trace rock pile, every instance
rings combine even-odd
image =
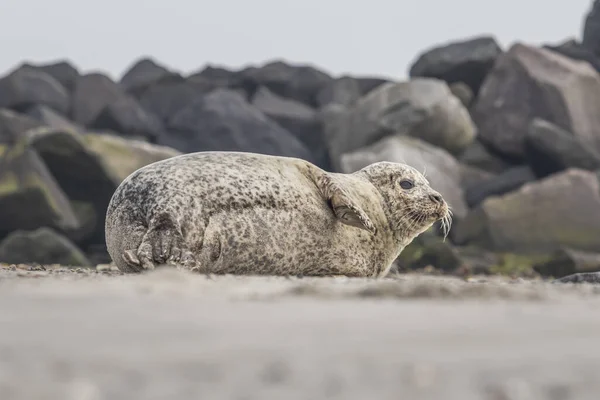
[[[148,57],[137,60],[117,83],[99,72],[84,74],[65,60],[39,66],[24,62],[0,78],[0,262],[53,263],[87,265],[109,262],[104,246],[104,214],[115,187],[136,168],[179,154],[207,150],[230,150],[299,157],[330,171],[353,172],[372,162],[384,160],[406,162],[425,172],[433,186],[447,198],[456,216],[449,240],[443,241],[436,229],[419,237],[397,261],[399,271],[432,266],[448,273],[492,272],[559,275],[600,269],[600,116],[596,109],[600,99],[600,2],[595,1],[586,19],[582,43],[570,39],[559,45],[534,46],[516,41],[504,50],[493,37],[484,35],[439,45],[417,55],[406,80],[385,79],[374,76],[331,76],[313,66],[276,61],[235,71],[208,65],[198,72],[184,75]]]

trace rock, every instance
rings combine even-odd
[[[332,161],[337,169],[341,154],[353,151],[370,144],[383,137],[391,135],[406,135],[418,138],[454,153],[462,152],[475,138],[476,131],[468,112],[456,97],[452,95],[446,82],[433,79],[418,78],[407,82],[384,84],[363,97],[341,117],[327,127],[327,133]]]
[[[83,128],[74,123],[69,120],[48,107],[43,105],[36,105],[26,110],[25,114],[38,122],[43,125],[58,129],[69,130],[77,131]]]
[[[26,63],[22,65],[32,69],[36,69],[51,76],[59,82],[67,91],[72,92],[76,81],[80,75],[78,69],[68,62],[64,60],[60,60],[55,62],[46,64],[36,64]]]
[[[544,45],[543,47],[550,50],[554,51],[562,55],[575,60],[585,61],[589,63],[595,70],[600,72],[600,58],[590,50],[582,46],[582,44],[577,41],[573,39],[569,39],[557,45]]]
[[[88,134],[82,135],[75,132],[48,128],[42,128],[28,132],[29,143],[38,152],[70,200],[82,207],[91,208],[96,227],[90,238],[84,243],[104,241],[104,218],[110,198],[121,181],[135,170],[149,163],[180,154],[173,150],[139,141],[130,140],[116,136],[99,134]]]
[[[272,61],[260,67],[251,67],[239,72],[240,76],[244,81],[244,85],[250,95],[260,86],[264,86],[277,95],[296,100],[307,105],[317,107],[317,96],[320,90],[328,84],[333,78],[327,74],[309,65],[293,65],[280,61]]]
[[[126,136],[145,138],[154,143],[163,132],[163,126],[159,118],[149,112],[140,105],[135,98],[129,95],[120,97],[106,106],[89,125],[90,128],[101,130],[107,130],[116,132]]]
[[[484,82],[472,110],[473,119],[478,127],[480,140],[499,153],[516,161],[522,161],[524,157],[524,141],[531,122],[534,118],[543,118],[570,132],[584,143],[596,148],[600,148],[600,135],[597,135],[597,127],[600,123],[600,117],[596,105],[600,100],[600,75],[586,62],[572,60],[553,51],[516,43],[505,53],[499,57],[494,67]]]
[[[545,277],[549,277],[560,278],[577,273],[600,272],[600,254],[566,248],[561,248],[554,252],[549,260],[535,265],[534,268],[538,273]]]
[[[536,177],[529,166],[515,166],[497,175],[486,181],[470,186],[465,189],[465,199],[469,207],[473,208],[489,197],[502,195],[516,190],[525,184],[536,180]]]
[[[452,209],[455,217],[461,218],[466,215],[467,209],[461,186],[461,166],[448,152],[415,138],[407,137],[397,137],[391,136],[383,139],[358,151],[345,154],[341,157],[341,171],[345,173],[354,172],[374,162],[387,161],[405,163],[425,174],[432,187],[440,192]]]
[[[502,51],[494,37],[488,36],[481,36],[465,40],[455,41],[441,46],[437,46],[419,55],[416,61],[409,69],[410,78],[418,77],[437,78],[449,83],[462,82],[468,85],[473,93],[477,94],[483,81]]]
[[[596,175],[592,172],[574,169],[573,168],[524,185],[519,190],[500,196],[488,198],[453,227],[451,234],[454,243],[459,245],[470,244],[494,251],[522,253],[526,254],[551,252],[563,247],[570,247],[577,250],[592,251],[600,251],[600,186]]]
[[[360,76],[353,78],[358,82],[361,96],[363,96],[374,90],[383,84],[393,82],[389,79],[379,77]]]
[[[482,142],[476,139],[457,157],[460,162],[495,174],[500,173],[509,168],[511,165],[499,157],[491,153]]]
[[[285,129],[296,136],[318,159],[317,165],[323,168],[329,168],[329,158],[327,152],[325,139],[320,121],[317,116],[317,112],[308,106],[294,100],[284,98],[271,92],[265,87],[261,87],[256,92],[252,99],[251,104]]]
[[[189,77],[191,81],[198,80],[199,77],[201,81],[211,82],[215,87],[224,88],[230,88],[241,87],[243,78],[238,71],[231,71],[225,68],[213,66],[209,64],[199,72],[190,75]]]
[[[73,105],[71,115],[71,119],[75,122],[83,126],[87,127],[98,118],[98,116],[108,105],[116,102],[126,96],[123,90],[118,85],[105,75],[100,73],[92,73],[82,76],[77,79],[72,96]]]
[[[175,114],[191,104],[200,97],[210,92],[216,87],[214,83],[202,80],[183,79],[179,81],[175,80],[167,82],[162,82],[152,85],[139,96],[139,102],[142,107],[159,118],[165,125]]]
[[[359,81],[349,76],[344,76],[333,80],[322,88],[317,95],[316,101],[318,106],[321,107],[331,104],[339,104],[345,106],[352,106],[362,95],[361,89]]]
[[[167,128],[170,134],[162,137],[159,143],[176,149],[183,152],[221,150],[255,152],[265,154],[296,157],[310,161],[316,162],[313,156],[305,146],[293,135],[252,106],[239,94],[227,89],[217,89],[212,92],[199,98],[187,107],[181,110],[172,117]]]
[[[108,177],[117,185],[121,183],[125,178],[138,169],[154,162],[162,160],[182,154],[182,153],[169,147],[152,144],[143,141],[128,139],[113,135],[105,134],[86,134],[83,138],[87,150],[100,161],[104,168]]]
[[[37,264],[46,265],[59,264],[63,266],[90,267],[92,266],[82,251],[75,246],[69,239],[50,228],[43,227],[32,231],[24,231],[20,230],[13,232],[4,239],[0,244],[0,262],[11,264]]]
[[[460,100],[463,105],[468,109],[471,105],[474,95],[472,89],[468,85],[463,82],[455,82],[449,86],[451,93]]]
[[[417,237],[405,248],[395,262],[400,271],[406,271],[415,270],[432,267],[447,273],[451,273],[461,266],[462,262],[459,252],[447,241],[443,240],[430,229]]]
[[[600,1],[594,0],[591,7],[586,16],[584,22],[582,38],[582,45],[594,54],[600,55]]]
[[[531,123],[525,139],[525,152],[527,161],[538,177],[543,177],[573,167],[588,170],[593,170],[600,169],[600,153],[589,146],[584,145],[574,136],[570,133],[551,123],[542,119],[536,118]]]
[[[27,130],[41,126],[43,124],[27,116],[8,109],[0,109],[0,145],[5,144],[12,145],[19,141],[20,139]]]
[[[174,75],[180,75],[159,64],[152,57],[143,57],[135,62],[123,75],[120,81],[120,85],[125,91],[132,94],[140,91],[158,81]]]
[[[36,152],[24,144],[24,139],[15,145],[9,148],[4,147],[0,154],[0,237],[16,230],[31,230],[45,226],[57,229],[62,232],[73,232],[79,230],[81,226],[69,201],[54,178]]]
[[[0,79],[0,108],[9,108],[18,111],[24,110],[34,105],[39,104],[45,105],[64,115],[69,114],[70,104],[70,96],[66,89],[54,78],[50,75],[37,69],[22,66],[13,71],[6,76]]]
[[[497,175],[479,168],[464,164],[460,164],[461,174],[461,180],[460,182],[463,189],[478,185],[493,178]]]

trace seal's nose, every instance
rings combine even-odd
[[[429,197],[431,201],[437,204],[441,204],[443,201],[442,197],[440,194],[436,193],[431,193],[433,194],[429,194]]]

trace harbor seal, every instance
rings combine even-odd
[[[132,173],[116,189],[107,208],[105,233],[108,252],[118,268],[125,272],[139,272],[167,264],[206,273],[221,274],[258,274],[307,276],[342,275],[356,277],[380,277],[387,274],[393,262],[404,248],[418,235],[440,220],[443,226],[449,228],[451,220],[450,208],[439,192],[432,189],[423,175],[409,165],[379,161],[351,174],[330,173],[302,159],[253,153],[210,151],[184,154],[149,164]]]

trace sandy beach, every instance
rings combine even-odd
[[[82,271],[24,271],[12,268],[0,271],[0,400],[241,399],[496,399],[597,399],[600,394],[600,289],[589,285],[562,285],[502,278],[477,278],[466,281],[458,278],[406,275],[377,281],[343,278],[208,277],[163,269],[144,275],[124,276]]]

